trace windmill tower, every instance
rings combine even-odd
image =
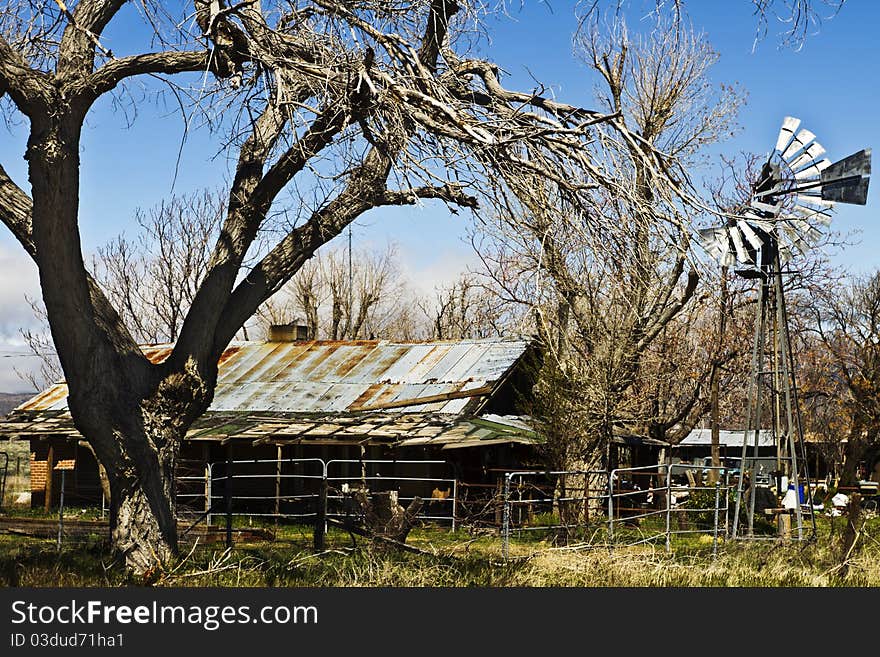
[[[866,204],[872,150],[865,149],[833,164],[823,157],[825,150],[809,130],[800,129],[800,119],[785,117],[776,144],[753,184],[751,198],[747,206],[728,216],[725,225],[699,230],[699,238],[707,252],[725,266],[743,265],[736,274],[758,283],[748,395],[748,406],[742,446],[741,473],[737,487],[732,537],[753,536],[757,481],[756,472],[751,472],[749,491],[743,491],[750,449],[753,464],[757,463],[761,429],[769,423],[776,450],[776,468],[773,472],[779,484],[785,480],[793,487],[797,538],[804,539],[804,519],[799,497],[803,482],[808,501],[812,499],[795,374],[795,363],[789,331],[783,277],[791,273],[790,264],[798,255],[804,255],[822,236],[821,228],[830,224],[834,203]],[[740,529],[740,508],[746,504],[747,527]],[[777,486],[777,508],[781,502],[785,486]],[[815,535],[815,519],[811,510],[809,517]]]

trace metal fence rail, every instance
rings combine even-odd
[[[327,518],[348,519],[361,518],[362,512],[352,495],[356,490],[397,491],[399,503],[405,506],[418,497],[425,501],[416,518],[421,521],[451,525],[452,531],[456,529],[458,482],[454,477],[436,477],[427,471],[421,477],[418,468],[450,467],[446,461],[368,460],[324,460],[317,458],[300,459],[256,459],[220,461],[207,464],[201,474],[194,468],[179,470],[177,495],[179,515],[197,518],[187,531],[203,521],[211,526],[219,515],[226,520],[227,543],[231,543],[233,518],[241,518],[298,522],[315,525],[316,536],[321,536],[327,530]]]
[[[633,546],[649,542],[664,543],[667,551],[671,551],[673,536],[711,535],[713,554],[717,554],[718,541],[730,531],[730,496],[734,486],[728,468],[679,464],[658,464],[648,466],[588,471],[509,472],[504,474],[501,495],[501,518],[502,556],[509,558],[511,537],[532,531],[549,530],[557,538],[566,542],[575,537],[589,545],[615,547]]]
[[[712,535],[713,555],[717,554],[717,549],[720,535],[727,536],[730,526],[730,495],[736,488],[731,482],[730,470],[724,467],[683,464],[676,464],[667,474],[666,550],[671,551],[672,536],[692,534]],[[685,474],[692,473],[686,482],[673,480],[675,471]],[[675,514],[677,526],[673,528],[672,515]]]
[[[361,515],[352,503],[352,492],[359,488],[376,491],[393,490],[398,491],[398,502],[405,507],[418,497],[425,503],[415,517],[420,520],[449,523],[452,530],[456,529],[458,482],[452,477],[416,476],[398,473],[399,468],[410,469],[428,468],[438,466],[450,467],[446,461],[432,460],[381,460],[337,459],[326,462],[328,490],[327,495],[327,517],[341,518]],[[335,472],[356,469],[357,473]],[[384,468],[387,474],[381,474]]]
[[[301,459],[230,460],[207,464],[207,482],[204,495],[207,524],[211,524],[215,515],[283,520],[306,520],[317,518],[322,485],[326,480],[326,465],[323,460],[315,458]]]
[[[668,488],[668,466],[664,464],[656,465],[613,469],[609,475],[608,514],[608,542],[626,543],[628,545],[635,545],[665,538],[666,534],[659,520],[666,512],[669,501]],[[658,522],[651,521],[658,518]]]
[[[509,553],[509,543],[511,535],[537,531],[552,532],[559,540],[567,542],[572,537],[581,535],[598,524],[604,525],[603,501],[607,496],[607,472],[599,470],[569,470],[565,471],[522,471],[505,473],[503,478],[501,523],[502,551],[506,558]]]

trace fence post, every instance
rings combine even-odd
[[[610,470],[608,478],[608,518],[609,526],[608,531],[609,543],[614,540],[614,509],[613,498],[614,492],[613,481],[615,470]]]
[[[715,485],[715,503],[714,516],[713,539],[713,558],[717,557],[718,532],[719,524],[719,514],[720,492],[720,480],[716,480]]]
[[[213,477],[212,470],[212,464],[207,462],[205,470],[206,474],[205,491],[205,511],[207,514],[206,522],[209,527],[212,522],[212,512],[211,514],[213,500],[212,489],[212,481]]]
[[[226,547],[231,548],[233,544],[232,533],[232,462],[231,453],[227,450],[226,473],[226,477],[224,489],[226,524]]]
[[[62,469],[61,472],[61,487],[60,492],[59,515],[57,542],[57,549],[61,551],[63,528],[64,500],[65,484],[65,478],[66,470]]]
[[[502,533],[502,555],[504,560],[509,559],[509,545],[510,523],[510,510],[509,501],[511,473],[505,473],[504,477],[503,498]]]
[[[4,504],[5,499],[6,489],[9,467],[9,455],[5,452],[0,452],[3,456],[5,460],[3,470],[2,477],[0,477],[0,509],[2,509]],[[18,466],[19,456],[16,459],[16,469]]]
[[[724,517],[725,539],[729,538],[731,529],[730,518],[730,504],[729,506],[730,490],[731,486],[729,472],[725,469],[725,496]]]
[[[667,553],[671,552],[671,509],[672,505],[671,486],[671,468],[668,463],[665,467],[667,468],[666,475],[667,482],[666,499],[666,549]]]
[[[456,530],[457,499],[458,497],[458,483],[457,479],[453,479],[453,488],[452,511],[452,532],[454,533]]]
[[[275,523],[278,523],[280,512],[280,499],[282,475],[282,448],[279,444],[276,449],[276,470],[275,493],[275,503],[274,507]]]
[[[325,548],[326,518],[327,508],[327,499],[328,485],[327,470],[325,465],[322,477],[319,482],[319,487],[313,537],[314,550],[323,551]]]

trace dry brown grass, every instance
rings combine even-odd
[[[549,587],[783,587],[880,586],[880,521],[874,519],[860,536],[860,551],[849,560],[848,569],[842,569],[839,536],[826,525],[817,542],[787,543],[772,541],[721,545],[716,559],[711,556],[711,544],[699,540],[677,546],[677,554],[667,554],[661,546],[580,549],[560,548],[541,542],[513,544],[509,561],[502,560],[500,541],[492,535],[476,538],[439,532],[416,533],[412,541],[427,553],[417,554],[368,547],[362,543],[353,549],[345,536],[334,536],[329,549],[314,555],[306,541],[239,546],[229,552],[217,546],[198,547],[183,562],[149,582],[160,586],[266,586]],[[99,586],[146,583],[133,580],[113,564],[105,546],[97,543],[66,547],[59,556],[52,542],[0,535],[0,586]]]

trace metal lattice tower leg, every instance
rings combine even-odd
[[[793,485],[796,499],[795,514],[797,539],[804,540],[804,522],[800,499],[800,483],[804,481],[806,502],[811,504],[812,497],[795,375],[795,371],[779,255],[777,250],[759,270],[749,272],[749,276],[760,279],[755,318],[755,330],[748,390],[748,405],[743,439],[742,454],[731,537],[753,536],[757,481],[756,473],[759,454],[763,400],[767,395],[771,416],[779,482],[783,473]],[[752,445],[752,462],[748,500],[746,532],[740,530],[740,511],[742,507],[748,450]],[[816,534],[815,517],[811,509],[812,535]],[[786,491],[777,489],[779,505]],[[765,356],[770,369],[764,371]]]

